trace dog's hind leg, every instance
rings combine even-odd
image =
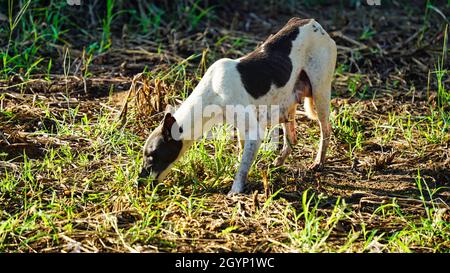
[[[320,137],[319,148],[315,159],[313,163],[309,168],[311,169],[318,170],[322,169],[325,161],[326,153],[329,144],[331,129],[329,118],[330,108],[330,102],[331,84],[323,85],[323,88],[317,90],[317,92],[314,92],[314,102],[317,115],[317,119],[320,127]]]
[[[281,155],[279,156],[275,159],[273,164],[277,167],[283,165],[288,155],[292,152],[293,148],[293,146],[297,144],[297,139],[295,127],[295,106],[291,112],[290,112],[288,117],[288,121],[282,124],[283,132],[283,147],[281,151]]]
[[[310,108],[314,103],[316,115],[320,128],[320,138],[319,149],[315,159],[312,165],[310,165],[310,169],[322,169],[324,164],[326,153],[330,139],[331,129],[329,118],[330,112],[331,88],[333,75],[334,73],[337,53],[334,41],[327,36],[321,35],[320,38],[315,40],[317,44],[311,52],[312,58],[311,63],[308,63],[307,70],[307,75],[310,81],[312,89],[312,98],[305,98],[305,110],[312,112]]]

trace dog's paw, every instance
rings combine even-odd
[[[315,161],[315,162],[311,164],[308,168],[309,170],[314,171],[320,171],[322,170],[324,166],[323,162],[318,161],[320,162]]]
[[[244,183],[240,181],[234,181],[234,182],[231,189],[228,194],[228,196],[232,196],[242,194],[244,194],[245,190],[245,183]]]
[[[229,197],[238,196],[244,194],[244,192],[239,192],[232,190],[230,190],[227,195]]]
[[[232,188],[228,193],[227,196],[230,197],[236,196],[245,195],[245,191],[246,190],[242,189],[237,190]]]

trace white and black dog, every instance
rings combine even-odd
[[[316,169],[323,167],[331,129],[329,123],[331,83],[334,72],[337,52],[335,42],[314,19],[291,18],[280,31],[270,37],[254,51],[243,57],[235,60],[226,58],[216,61],[207,71],[192,93],[173,114],[167,110],[161,124],[150,134],[143,148],[143,166],[139,176],[140,181],[150,177],[159,181],[164,179],[172,166],[192,144],[214,125],[223,122],[224,117],[236,117],[236,108],[227,106],[244,106],[246,115],[244,125],[238,128],[243,152],[239,168],[234,180],[230,193],[240,193],[244,191],[248,173],[260,146],[265,128],[282,122],[284,134],[284,142],[281,154],[275,161],[275,165],[281,165],[292,150],[291,146],[297,143],[294,118],[297,104],[304,98],[304,108],[308,117],[318,121],[321,131],[319,150],[311,168]],[[260,110],[276,105],[277,112]],[[212,111],[204,111],[208,106],[214,106]],[[262,114],[269,118],[262,118]]]

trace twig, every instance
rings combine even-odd
[[[359,47],[358,50],[370,48],[368,46],[353,39],[345,35],[340,31],[336,31],[331,34],[331,35],[337,37],[341,38],[342,39]]]
[[[5,136],[3,132],[0,130],[0,134],[1,138],[5,141],[7,145],[11,145],[11,144]]]
[[[123,106],[118,117],[119,121],[121,122],[121,126],[123,126],[126,122],[126,117],[128,109],[128,103],[133,92],[136,94],[136,83],[143,75],[143,73],[139,73],[133,77],[130,88],[125,99],[125,101]]]

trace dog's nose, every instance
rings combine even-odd
[[[146,168],[142,168],[140,173],[139,174],[138,178],[147,178],[150,174],[150,173]]]
[[[139,173],[137,181],[138,183],[138,187],[141,187],[146,186],[147,182],[147,179],[150,174],[150,173],[147,169],[143,168],[142,169],[140,173]]]
[[[150,169],[146,168],[142,168],[141,172],[140,172],[137,180],[138,184],[138,187],[145,187],[149,182],[151,183],[159,178],[159,174],[155,172]]]

